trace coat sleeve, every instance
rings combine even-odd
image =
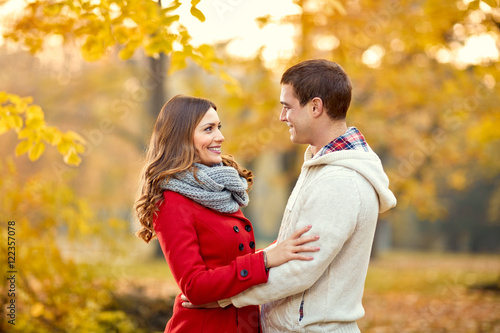
[[[255,253],[243,255],[238,257],[227,265],[210,269],[206,265],[201,255],[193,212],[193,202],[178,195],[169,197],[162,205],[154,225],[157,237],[170,269],[182,292],[193,304],[198,305],[212,302],[233,296],[252,286],[267,282],[267,274],[265,270],[262,253]]]
[[[308,253],[315,258],[311,261],[292,260],[280,266],[272,268],[269,272],[269,278],[266,284],[253,287],[231,298],[232,304],[238,307],[256,304],[263,304],[297,294],[310,288],[321,276],[340,251],[345,243],[355,230],[360,209],[360,200],[357,188],[352,179],[339,177],[332,181],[323,179],[321,186],[310,186],[310,191],[307,196],[303,196],[303,202],[297,202],[301,208],[295,229],[312,224],[312,229],[307,233],[313,235],[320,235],[320,239],[309,244],[320,247],[320,252]]]

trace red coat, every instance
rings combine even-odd
[[[240,211],[232,214],[220,213],[200,205],[176,192],[164,191],[165,200],[153,225],[160,244],[170,269],[182,293],[194,304],[203,304],[231,297],[255,285],[268,282],[261,252],[255,254],[255,240],[251,223]],[[252,306],[237,308],[231,305],[225,308],[211,309],[188,309],[181,306],[180,294],[175,301],[172,317],[166,327],[165,332],[213,333],[252,333],[259,332],[259,306]]]

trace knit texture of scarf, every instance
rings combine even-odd
[[[166,183],[162,182],[162,189],[169,190],[178,193],[204,206],[223,213],[232,213],[237,212],[240,206],[245,206],[249,203],[249,198],[246,191],[248,184],[245,178],[239,176],[238,171],[232,167],[220,165],[209,167],[203,164],[195,163],[197,170],[196,175],[199,181],[196,180],[192,171],[187,170],[176,174]]]

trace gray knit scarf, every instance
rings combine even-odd
[[[193,172],[188,170],[178,173],[168,181],[168,183],[163,182],[161,186],[166,190],[170,190],[191,199],[199,204],[223,213],[232,213],[237,212],[240,206],[245,206],[249,203],[249,198],[246,191],[248,184],[245,178],[239,176],[237,170],[232,167],[220,165],[209,167],[203,164],[195,163],[197,170],[196,174],[199,182],[195,179]]]

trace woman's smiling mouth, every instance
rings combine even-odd
[[[213,147],[208,147],[208,151],[209,150],[214,153],[219,154],[221,154],[221,146],[217,146]]]

